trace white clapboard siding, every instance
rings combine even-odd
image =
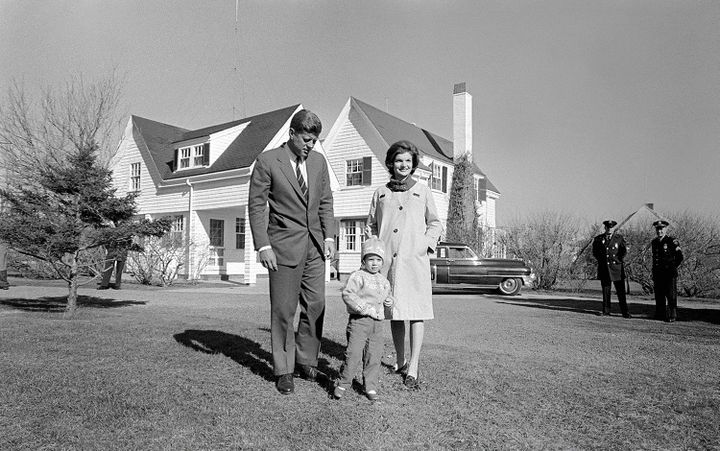
[[[329,152],[328,158],[332,171],[337,175],[340,187],[334,194],[334,210],[336,218],[361,217],[367,216],[372,196],[377,187],[387,183],[389,177],[384,165],[384,161],[380,161],[363,139],[350,121],[346,120],[342,126]],[[364,186],[346,186],[347,161],[371,156],[372,172],[372,185]]]

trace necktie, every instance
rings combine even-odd
[[[297,161],[296,170],[296,174],[300,188],[306,200],[308,199],[308,188],[304,178],[302,174],[300,166],[301,166],[301,160],[298,156]]]

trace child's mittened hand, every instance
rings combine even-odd
[[[392,307],[394,304],[394,298],[393,298],[390,296],[384,300],[383,305],[386,307]]]

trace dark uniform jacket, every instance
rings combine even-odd
[[[598,279],[607,282],[624,280],[626,276],[624,268],[624,258],[627,252],[625,241],[621,234],[615,233],[608,239],[606,234],[604,233],[595,237],[593,241],[593,255],[596,259],[598,263]]]
[[[668,277],[677,277],[678,273],[677,269],[684,257],[681,250],[678,240],[670,236],[654,238],[651,243],[653,259],[653,267],[652,265],[653,276]]]

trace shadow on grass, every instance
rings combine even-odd
[[[209,354],[221,354],[246,367],[254,374],[258,375],[268,381],[274,382],[275,378],[272,369],[272,357],[271,353],[263,349],[259,343],[245,337],[214,330],[187,330],[173,336],[177,342],[194,350]]]
[[[28,298],[16,298],[0,300],[0,304],[4,305],[17,309],[27,311],[60,312],[64,313],[67,306],[67,297],[63,296],[57,296],[55,297],[47,297],[27,299]],[[117,300],[88,296],[78,296],[77,303],[78,307],[83,308],[114,308],[123,307],[131,305],[146,305],[145,301],[121,300]]]
[[[525,307],[573,312],[587,314],[600,315],[602,308],[602,300],[597,301],[585,299],[561,298],[549,298],[547,299],[515,299],[504,301],[497,301],[500,303]],[[706,322],[712,324],[720,324],[720,309],[686,308],[678,307],[678,322]],[[655,311],[655,306],[652,304],[640,304],[628,302],[628,311],[634,316],[643,317],[654,319]],[[613,314],[620,314],[619,307],[614,297],[611,302]]]

